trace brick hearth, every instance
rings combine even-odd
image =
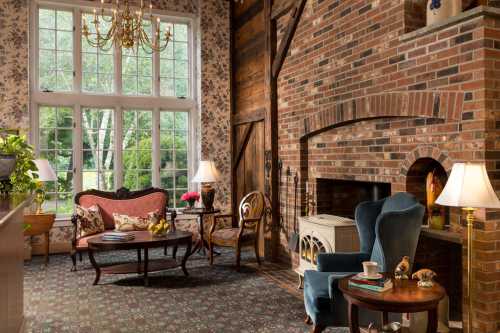
[[[308,3],[279,79],[279,147],[284,166],[300,171],[301,199],[304,195],[306,181],[313,183],[315,178],[325,178],[392,183],[392,193],[408,190],[408,173],[412,165],[421,158],[432,158],[449,173],[454,162],[465,161],[485,162],[495,190],[500,191],[500,14],[500,10],[492,7],[476,7],[437,27],[423,27],[425,1],[382,0],[316,0]],[[474,326],[478,332],[497,332],[500,328],[500,213],[479,210],[474,232]],[[464,222],[458,210],[450,210],[450,229],[463,234]],[[284,210],[285,186],[281,186],[282,212],[289,211],[288,224],[293,222],[293,191],[288,194],[288,210]],[[286,248],[286,235],[282,233],[282,255],[290,256]],[[298,259],[292,255],[294,264]]]

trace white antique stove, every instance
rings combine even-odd
[[[299,288],[303,288],[303,278],[305,270],[316,270],[317,266],[317,257],[319,253],[348,252],[354,252],[359,251],[359,238],[354,220],[347,218],[338,216],[324,214],[299,217],[299,233],[300,237],[299,244],[300,244],[299,251],[300,258],[299,265],[295,270],[299,276]]]

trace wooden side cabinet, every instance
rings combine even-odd
[[[45,241],[45,264],[48,264],[49,259],[50,241],[50,231],[54,223],[55,219],[55,214],[45,213],[47,214],[28,214],[24,215],[24,222],[32,226],[26,230],[23,235],[27,236],[44,235]]]

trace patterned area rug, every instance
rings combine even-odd
[[[233,253],[224,253],[215,259],[216,263],[212,268],[204,258],[195,253],[188,262],[189,278],[183,275],[180,269],[150,274],[150,288],[144,288],[142,279],[135,275],[103,275],[98,286],[92,286],[94,271],[85,255],[77,272],[70,272],[71,261],[67,255],[53,255],[47,269],[43,267],[42,258],[36,257],[25,265],[25,300],[26,332],[177,332],[308,332],[310,327],[303,323],[304,311],[302,299],[279,286],[277,282],[256,270],[252,253],[245,253],[242,259],[243,266],[239,274],[232,266]],[[97,254],[97,261],[101,263],[132,261],[136,259],[135,252],[116,251]],[[345,333],[346,329],[329,329],[324,332]],[[163,256],[162,251],[154,251],[150,257],[157,258]]]

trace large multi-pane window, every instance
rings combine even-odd
[[[114,112],[110,109],[84,108],[82,112],[83,148],[83,190],[91,189],[114,190]]]
[[[130,189],[140,189],[152,186],[152,149],[153,145],[152,138],[152,112],[145,110],[128,110],[123,112],[123,150],[124,186]]]
[[[47,196],[47,208],[52,211],[57,211],[63,213],[71,213],[72,209],[73,175],[73,109],[68,107],[60,107],[40,106],[39,111],[39,149],[40,157],[48,160],[55,171],[57,176],[57,182],[49,182],[46,184]]]
[[[62,0],[57,5],[43,0],[34,0],[33,5],[33,49],[32,101],[35,109],[33,138],[39,157],[48,159],[57,174],[58,182],[46,184],[48,195],[46,210],[64,214],[72,213],[74,193],[88,189],[115,190],[122,186],[134,190],[155,186],[167,189],[170,194],[170,207],[181,207],[180,196],[191,187],[188,176],[193,173],[190,167],[190,144],[191,113],[196,107],[196,102],[193,98],[193,43],[192,20],[187,17],[169,17],[159,14],[161,34],[169,27],[173,37],[163,52],[151,52],[142,48],[124,49],[110,43],[104,49],[90,45],[80,30],[84,20],[89,23],[95,19],[88,8],[79,8],[70,1]],[[104,34],[110,29],[109,16],[102,20],[99,29]],[[92,24],[88,24],[90,37],[95,40],[96,32]]]
[[[169,191],[171,198],[175,198],[176,204],[181,205],[180,196],[187,191],[188,185],[188,112],[180,112],[162,111],[160,115],[160,150],[161,170],[160,174],[161,178],[161,186]]]
[[[39,87],[41,90],[64,91],[71,91],[73,88],[73,77],[74,73],[73,66],[73,14],[71,11],[61,10],[39,9],[38,37],[39,53],[38,59],[39,79]]]

